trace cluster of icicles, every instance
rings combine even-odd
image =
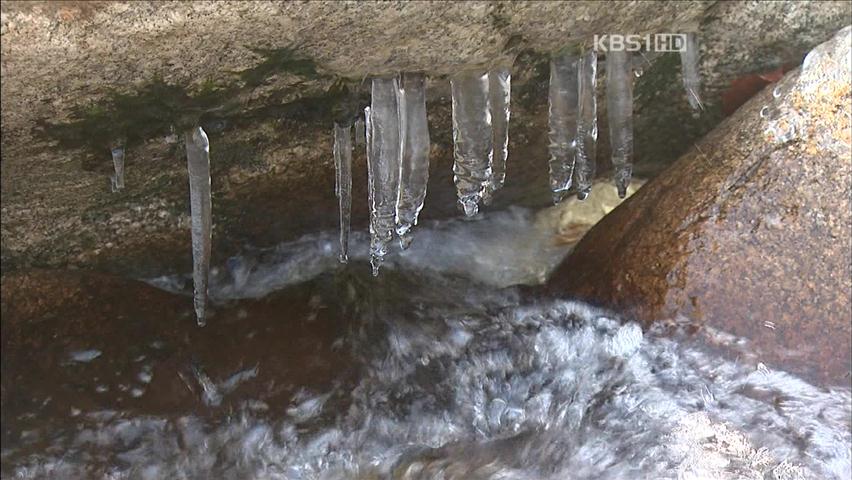
[[[371,103],[354,123],[356,145],[366,147],[370,219],[370,253],[373,276],[377,274],[395,236],[403,250],[409,246],[425,199],[429,173],[430,140],[427,121],[425,75],[405,72],[393,77],[372,78]],[[454,154],[454,178],[460,209],[468,216],[477,215],[480,202],[487,205],[505,181],[508,146],[511,76],[509,68],[504,67],[485,72],[462,72],[451,77]],[[596,172],[597,114],[597,52],[591,49],[580,54],[562,53],[553,56],[550,63],[549,114],[549,179],[554,202],[558,204],[572,189],[581,201],[588,196]],[[194,296],[194,306],[199,326],[205,324],[208,301],[207,291],[212,239],[211,197],[208,137],[199,125],[185,132],[185,138],[190,187]],[[610,50],[606,56],[606,95],[614,180],[619,196],[624,197],[632,175],[633,137],[633,70],[632,52]],[[347,263],[351,211],[352,155],[351,124],[334,124],[335,193],[339,201],[340,225],[340,262]],[[696,110],[701,110],[698,47],[695,33],[686,34],[686,47],[681,51],[682,75],[689,103]],[[124,189],[124,147],[118,144],[111,150],[116,174],[111,178],[113,191]]]
[[[377,77],[372,80],[371,103],[355,123],[356,144],[366,146],[370,219],[370,255],[373,274],[377,274],[394,238],[398,237],[400,249],[406,249],[412,241],[414,228],[424,204],[429,174],[430,139],[427,120],[425,75],[418,73],[403,73],[392,77]],[[465,73],[452,77],[453,121],[455,148],[454,172],[460,205],[468,217],[477,214],[480,201],[487,204],[495,191],[503,186],[508,148],[510,77],[508,67],[489,72]],[[348,244],[351,203],[351,173],[352,147],[350,126],[334,126],[334,156],[336,171],[336,191],[340,207],[340,260],[345,263],[348,259]]]

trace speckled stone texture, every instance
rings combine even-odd
[[[795,360],[795,367],[834,383],[849,384],[848,372],[852,355],[852,206],[852,110],[852,28],[846,27],[828,42],[817,47],[806,57],[803,66],[752,99],[664,172],[601,221],[586,236],[550,279],[548,288],[551,293],[576,296],[602,304],[649,323],[660,320],[703,324],[749,338],[766,363],[784,365]]]
[[[852,7],[848,2],[496,2],[144,2],[3,2],[0,8],[2,95],[2,249],[3,269],[84,267],[136,275],[188,270],[190,260],[187,180],[182,149],[160,134],[126,150],[126,189],[116,195],[110,192],[111,161],[108,149],[61,148],[48,132],[33,128],[44,122],[66,125],[76,108],[100,108],[115,92],[135,94],[157,77],[191,96],[211,85],[229,88],[246,84],[240,73],[263,70],[268,53],[287,48],[316,67],[316,75],[298,76],[275,65],[232,100],[238,107],[210,135],[214,220],[214,264],[246,245],[270,246],[311,231],[336,228],[336,201],[332,192],[331,113],[340,100],[329,93],[338,79],[357,86],[366,76],[402,70],[423,70],[429,75],[429,119],[433,142],[429,191],[422,218],[455,216],[449,94],[445,74],[515,58],[507,183],[491,209],[513,204],[546,206],[547,55],[556,49],[576,47],[598,33],[700,31],[708,111],[698,119],[693,118],[682,92],[676,52],[653,59],[636,83],[636,139],[637,175],[656,174],[720,120],[714,109],[719,91],[734,77],[793,60],[848,22]],[[363,157],[354,157],[353,228],[362,228],[366,218]],[[606,111],[600,108],[599,173],[607,174]],[[368,89],[361,83],[362,101]],[[748,33],[740,27],[748,20]]]

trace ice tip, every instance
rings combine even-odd
[[[406,231],[399,234],[399,245],[402,250],[407,250],[411,245],[413,240],[413,236],[410,232]]]
[[[382,263],[382,258],[374,255],[371,255],[370,263],[372,271],[372,277],[378,277],[380,268]]]
[[[191,137],[194,144],[199,148],[206,151],[209,150],[209,140],[206,133],[201,126],[195,126],[191,131]]]
[[[463,211],[466,217],[470,217],[475,216],[478,212],[478,205],[476,200],[470,199],[468,200],[459,200],[459,207],[461,211]]]
[[[338,257],[338,259],[339,263],[343,264],[347,264],[349,259],[348,255],[345,253],[340,253]]]

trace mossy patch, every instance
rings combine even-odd
[[[223,83],[207,81],[194,88],[182,85],[170,84],[158,78],[131,93],[109,92],[103,101],[75,108],[70,121],[62,123],[40,122],[36,130],[37,135],[58,141],[60,148],[75,149],[84,148],[99,159],[109,156],[104,154],[113,144],[120,143],[130,148],[156,136],[164,136],[174,131],[181,131],[203,122],[215,121],[243,114],[239,99],[274,75],[287,73],[295,76],[300,80],[286,89],[281,96],[292,95],[292,90],[301,87],[304,81],[329,78],[318,72],[315,62],[311,59],[300,57],[294,48],[253,49],[265,58],[254,68],[234,74]],[[311,106],[304,101],[294,109],[303,111]],[[315,109],[327,110],[327,105],[321,102]],[[317,100],[328,100],[328,95],[320,95]]]
[[[168,134],[172,128],[187,128],[199,122],[203,115],[218,110],[234,93],[233,88],[221,87],[206,82],[194,95],[183,87],[166,83],[161,79],[156,79],[133,93],[111,92],[103,102],[77,108],[72,114],[72,120],[66,123],[41,122],[38,133],[58,141],[60,148],[86,148],[94,152],[101,152],[117,141],[128,147],[135,146],[155,136]]]
[[[287,73],[306,79],[317,79],[326,77],[318,72],[315,62],[311,59],[300,56],[295,48],[286,47],[278,49],[250,49],[255,53],[264,57],[263,61],[255,67],[239,73],[239,77],[248,87],[255,87],[260,85],[267,79],[273,75]]]

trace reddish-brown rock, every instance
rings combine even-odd
[[[590,231],[552,277],[548,289],[552,293],[579,297],[612,308],[647,323],[665,319],[687,320],[749,338],[765,362],[817,374],[824,379],[848,383],[852,327],[852,269],[849,255],[852,250],[852,180],[850,106],[850,32],[849,26],[809,54],[802,67],[755,97],[668,169],[617,208]]]

